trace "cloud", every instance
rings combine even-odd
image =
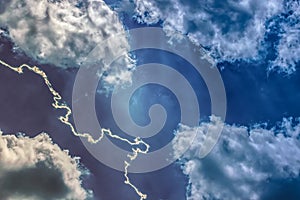
[[[168,36],[173,37],[182,34],[186,35],[196,44],[204,47],[211,56],[218,62],[228,61],[231,62],[238,60],[250,61],[257,60],[264,62],[265,57],[260,53],[265,51],[266,35],[269,31],[267,25],[270,20],[278,16],[286,16],[292,9],[294,14],[285,20],[277,30],[283,29],[284,33],[281,36],[278,48],[278,57],[274,62],[270,62],[269,69],[277,69],[281,72],[291,72],[295,70],[295,63],[300,60],[299,47],[299,29],[297,19],[299,19],[299,1],[293,1],[289,2],[282,0],[263,1],[257,0],[244,0],[238,1],[228,0],[224,1],[214,0],[195,1],[189,0],[185,1],[177,0],[166,1],[156,0],[134,0],[136,6],[135,10],[137,22],[151,24],[155,24],[162,21],[163,28]],[[289,4],[295,4],[291,7]]]
[[[83,173],[78,167],[79,159],[70,157],[67,151],[61,150],[58,145],[54,144],[51,139],[47,134],[43,133],[33,138],[23,136],[7,135],[0,134],[0,195],[3,200],[15,200],[25,199],[44,200],[44,199],[51,200],[85,200],[92,197],[92,192],[86,190],[82,188],[80,178]]]
[[[300,1],[291,1],[286,4],[286,8],[288,15],[286,18],[281,17],[279,25],[280,26],[281,34],[279,35],[281,38],[277,47],[277,58],[273,61],[271,63],[270,69],[272,70],[277,69],[288,74],[292,74],[296,70],[296,66],[300,59],[300,5]]]
[[[69,67],[79,67],[86,64],[86,58],[93,49],[97,47],[94,51],[94,57],[90,57],[89,64],[93,63],[101,66],[100,74],[107,72],[107,76],[103,79],[109,84],[121,84],[125,82],[131,81],[130,70],[134,67],[134,63],[127,52],[129,47],[123,26],[118,18],[117,14],[108,7],[103,0],[68,0],[64,1],[52,0],[11,0],[3,4],[1,2],[0,19],[0,26],[8,30],[9,36],[15,44],[21,48],[26,54],[42,63],[52,64],[58,67],[66,68]],[[123,52],[124,57],[116,64],[112,66],[107,66],[103,61],[108,56],[116,52]],[[110,37],[114,38],[108,43],[102,43]],[[119,37],[112,37],[117,35]]]
[[[183,171],[189,178],[189,184],[187,196],[188,200],[217,199],[263,199],[267,197],[274,197],[275,192],[276,194],[288,189],[283,187],[286,185],[290,190],[288,195],[291,195],[292,187],[296,187],[295,192],[299,186],[300,158],[296,155],[300,155],[300,120],[285,119],[275,128],[267,129],[264,124],[258,125],[251,128],[240,126],[225,124],[222,134],[218,142],[210,154],[202,160],[199,156],[204,147],[202,142],[208,137],[207,130],[223,125],[219,118],[212,116],[210,122],[203,123],[198,127],[192,127],[182,126],[176,134],[176,142],[173,143],[174,153],[185,145],[192,135],[191,132],[197,132],[197,135],[191,147],[183,156],[180,161]],[[297,199],[300,195],[297,192]],[[295,196],[290,198],[295,199]]]

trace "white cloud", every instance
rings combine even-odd
[[[300,143],[299,139],[300,133],[300,119],[296,120],[298,124],[292,126],[292,119],[284,119],[282,123],[277,128],[267,129],[262,125],[258,125],[252,128],[225,124],[222,134],[218,142],[210,154],[203,159],[199,158],[200,153],[203,148],[203,141],[207,136],[207,130],[212,127],[222,126],[222,123],[218,117],[212,117],[211,122],[203,123],[198,127],[188,127],[184,126],[177,132],[176,137],[177,141],[173,145],[175,152],[184,145],[189,136],[192,131],[196,131],[197,135],[191,147],[181,159],[182,167],[184,174],[188,175],[190,185],[187,199],[191,200],[214,199],[262,199],[263,196],[267,196],[273,181],[280,180],[287,180],[299,177],[300,167],[300,158],[296,155],[300,155]],[[274,190],[270,192],[279,192]]]
[[[83,172],[79,170],[79,159],[70,157],[67,151],[61,150],[58,145],[54,144],[51,139],[47,134],[43,133],[33,138],[23,136],[7,135],[2,135],[1,132],[0,137],[0,194],[1,198],[17,200],[24,199],[32,199],[41,200],[45,199],[54,200],[85,200],[93,196],[90,191],[86,191],[82,188],[80,178]]]
[[[117,14],[106,5],[103,0],[68,0],[64,1],[48,0],[12,0],[8,3],[2,5],[6,8],[0,14],[0,26],[4,27],[9,30],[9,35],[15,44],[19,46],[29,56],[37,60],[41,63],[49,63],[62,68],[71,67],[80,67],[90,52],[98,45],[97,52],[94,50],[93,62],[103,67],[100,72],[108,71],[108,84],[115,84],[131,81],[130,75],[124,76],[124,73],[130,74],[131,73],[127,70],[135,65],[127,52],[129,47],[123,26],[119,20]],[[108,55],[119,51],[124,51],[125,58],[116,65],[108,67],[102,62]],[[119,34],[118,37],[114,37],[112,42],[108,43],[102,43],[108,38]]]
[[[296,65],[300,60],[300,1],[292,1],[287,4],[287,11],[293,12],[287,18],[280,23],[282,34],[280,34],[281,39],[277,47],[277,51],[278,55],[277,57],[270,67],[270,69],[277,69],[286,73],[290,74],[296,71]]]
[[[209,49],[208,53],[218,62],[227,61],[244,60],[249,61],[266,59],[260,53],[260,51],[265,51],[264,46],[266,33],[268,32],[266,25],[270,19],[293,10],[294,14],[281,24],[284,31],[278,47],[278,57],[274,62],[270,63],[269,69],[277,68],[280,72],[285,72],[290,73],[294,71],[296,62],[300,60],[299,47],[299,1],[292,1],[288,4],[294,4],[294,6],[286,6],[286,0],[280,0],[265,1],[255,0],[244,0],[236,1],[232,0],[222,1],[217,0],[191,1],[173,0],[169,1],[153,0],[134,0],[136,6],[135,11],[137,21],[141,23],[154,24],[162,20],[165,33],[171,37],[175,35],[185,34],[196,44]]]
[[[144,22],[149,24],[158,22],[159,19],[163,20],[165,30],[171,35],[173,31],[178,31],[189,36],[195,43],[212,48],[212,53],[216,56],[222,56],[222,59],[250,58],[257,57],[258,51],[258,47],[264,36],[265,30],[264,23],[266,19],[280,12],[282,8],[282,1],[261,1],[257,0],[251,1],[246,0],[240,1],[225,1],[221,2],[216,0],[197,1],[185,1],[173,0],[168,3],[163,3],[160,1],[150,0],[144,1],[136,0],[136,10],[139,22]]]

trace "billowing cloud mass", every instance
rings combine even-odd
[[[62,68],[71,67],[78,67],[86,64],[86,58],[93,49],[93,57],[89,57],[89,64],[96,64],[101,66],[100,73],[106,72],[105,81],[110,84],[116,84],[131,81],[131,74],[130,70],[134,67],[134,63],[127,52],[129,47],[123,26],[119,20],[117,14],[108,7],[103,0],[68,0],[64,1],[52,0],[12,0],[8,1],[1,1],[0,20],[0,27],[7,29],[9,36],[15,44],[21,48],[27,55],[37,60],[41,63],[48,63]],[[123,57],[113,66],[107,66],[104,60],[108,57],[120,52],[122,52]],[[103,42],[107,39],[113,37],[109,42]],[[97,45],[98,48],[94,49]]]
[[[79,162],[77,158],[71,158],[67,152],[60,149],[58,145],[54,144],[51,139],[47,134],[43,133],[33,138],[23,136],[7,135],[2,135],[2,132],[0,135],[0,197],[4,200],[22,200],[26,199],[35,200],[86,200],[92,198],[92,192],[82,189],[80,177],[84,171],[79,170],[78,164]]]
[[[240,199],[249,199],[253,200],[258,199],[272,199],[279,198],[286,191],[285,197],[289,196],[292,199],[298,199],[300,195],[298,191],[300,184],[299,180],[300,166],[300,143],[299,139],[300,135],[300,120],[285,119],[279,124],[277,128],[266,129],[264,124],[258,125],[252,128],[224,124],[218,117],[211,117],[210,122],[203,123],[198,127],[192,127],[182,126],[177,133],[173,144],[175,155],[180,148],[185,147],[190,139],[191,133],[196,131],[197,135],[192,145],[180,161],[182,165],[183,172],[188,176],[190,185],[188,188],[187,199],[192,200],[225,199],[223,200]],[[222,134],[218,142],[210,154],[204,158],[199,158],[199,153],[203,147],[203,140],[208,138],[207,130],[218,127],[224,125]],[[293,196],[296,190],[298,197]]]
[[[218,62],[226,61],[247,60],[266,59],[260,55],[265,51],[264,46],[266,36],[270,31],[267,26],[273,18],[280,17],[284,18],[276,30],[282,30],[279,43],[276,49],[278,58],[270,63],[269,69],[276,69],[283,72],[292,73],[295,69],[295,64],[300,61],[299,46],[299,40],[300,36],[299,25],[299,1],[293,1],[275,0],[269,1],[251,0],[253,1],[245,0],[236,1],[230,0],[223,1],[215,0],[199,0],[193,1],[189,0],[185,1],[179,0],[164,1],[158,0],[135,0],[135,10],[137,19],[140,23],[155,24],[162,20],[164,29],[168,36],[174,37],[180,33],[188,36],[196,44],[206,48],[211,56]]]

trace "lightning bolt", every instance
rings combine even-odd
[[[130,186],[136,193],[140,198],[140,200],[144,200],[147,199],[147,195],[141,192],[130,180],[128,173],[128,169],[131,165],[133,161],[137,158],[139,154],[147,154],[151,146],[138,137],[131,141],[127,139],[114,134],[108,129],[103,128],[100,130],[100,134],[99,138],[95,139],[88,133],[78,133],[75,129],[74,125],[70,121],[70,117],[72,114],[72,110],[67,104],[63,103],[61,95],[55,90],[48,78],[45,72],[36,66],[30,66],[26,64],[23,64],[18,67],[14,67],[1,60],[0,61],[0,65],[1,65],[19,74],[23,74],[25,68],[43,78],[44,82],[51,93],[53,98],[52,106],[56,109],[65,110],[65,115],[59,117],[59,120],[64,124],[68,126],[73,134],[78,137],[86,138],[90,143],[95,144],[101,141],[106,134],[108,137],[122,141],[132,146],[144,145],[146,147],[144,150],[139,148],[132,148],[132,154],[128,154],[127,156],[129,159],[128,161],[124,160],[124,175],[125,179],[124,183]]]

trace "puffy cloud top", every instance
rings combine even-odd
[[[295,65],[300,61],[299,44],[300,33],[297,21],[299,18],[299,1],[295,1],[273,0],[269,1],[251,0],[242,0],[238,1],[228,0],[224,1],[214,0],[189,0],[185,1],[179,0],[164,1],[158,0],[135,0],[135,10],[137,20],[142,23],[153,24],[157,23],[161,20],[163,23],[163,28],[169,36],[174,37],[174,35],[185,34],[194,42],[198,45],[205,47],[212,56],[218,62],[226,61],[245,60],[251,60],[264,59],[265,43],[266,36],[270,31],[267,25],[274,17],[292,15],[280,23],[276,33],[280,35],[280,41],[278,46],[276,46],[277,55],[277,59],[270,62],[269,69],[277,69],[281,72],[292,73],[295,69]]]
[[[202,123],[199,127],[192,127],[182,126],[176,134],[176,139],[173,145],[175,154],[177,150],[185,146],[192,135],[191,132],[197,132],[197,135],[191,147],[183,156],[181,160],[183,172],[188,176],[190,185],[188,188],[187,199],[192,200],[217,199],[264,199],[268,197],[271,199],[281,192],[278,188],[283,186],[285,182],[299,179],[300,167],[300,143],[299,139],[300,133],[300,124],[298,119],[297,125],[293,125],[292,119],[284,119],[278,128],[266,129],[262,124],[252,128],[225,124],[222,134],[218,142],[210,154],[202,160],[199,156],[202,148],[205,148],[203,141],[209,137],[207,130],[224,124],[218,117],[212,117],[210,122],[206,123]],[[293,185],[298,191],[299,185],[299,181],[297,185]],[[289,195],[291,196],[292,189],[290,188]]]
[[[78,67],[86,64],[86,58],[93,49],[93,56],[94,57],[90,57],[89,64],[93,63],[101,66],[100,74],[109,72],[105,79],[107,83],[114,84],[126,82],[130,81],[130,69],[135,65],[127,53],[129,47],[123,26],[119,20],[117,14],[108,7],[103,0],[68,0],[64,1],[54,0],[12,0],[5,2],[1,1],[0,22],[0,26],[7,29],[12,40],[29,56],[37,60],[41,63],[48,63],[62,68],[71,67]],[[107,56],[122,51],[125,57],[113,66],[106,66],[103,61]],[[104,41],[112,36],[110,42],[104,42]],[[94,49],[97,45],[96,51]]]
[[[33,138],[23,136],[7,135],[0,134],[0,194],[1,198],[14,200],[27,199],[42,200],[47,199],[52,200],[85,200],[91,197],[92,193],[84,190],[81,185],[80,177],[83,173],[79,170],[78,163],[78,158],[71,158],[68,153],[68,151],[61,150],[58,145],[54,144],[51,139],[47,134],[43,133]]]

